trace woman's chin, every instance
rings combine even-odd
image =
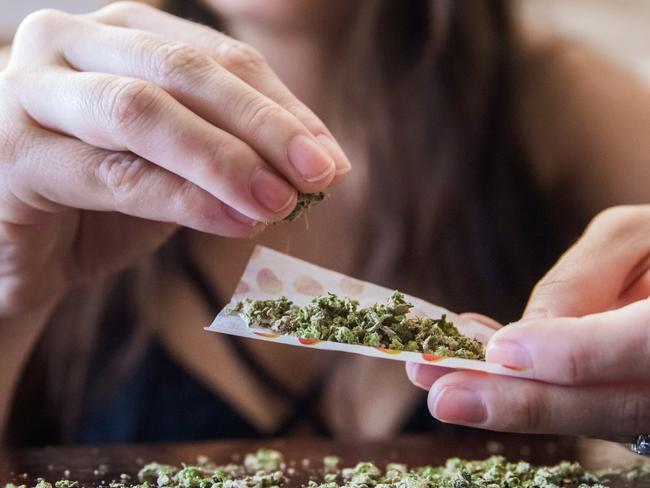
[[[253,20],[259,22],[267,22],[271,24],[295,24],[295,22],[310,16],[318,5],[323,3],[323,0],[203,0],[209,5],[225,19],[240,20]]]
[[[256,18],[265,17],[272,19],[282,18],[291,14],[295,14],[295,10],[300,8],[300,3],[293,0],[204,0],[223,16],[228,17],[232,16],[237,17],[254,17]]]

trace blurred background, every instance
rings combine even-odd
[[[519,4],[524,20],[532,25],[587,43],[611,59],[637,74],[650,85],[650,0],[510,0]],[[109,2],[108,0],[0,0],[0,46],[10,42],[16,27],[27,14],[35,10],[48,7],[55,8],[74,13],[92,11]],[[594,441],[587,441],[589,450],[596,457],[601,456],[611,458],[613,446],[605,443],[598,449],[593,449],[594,445],[601,446]],[[618,448],[619,453],[627,454],[622,448]]]
[[[529,21],[544,28],[586,41],[607,55],[633,70],[650,83],[650,0],[512,0],[520,3],[524,17]],[[6,43],[10,40],[16,25],[31,11],[45,7],[53,7],[72,12],[83,12],[95,9],[108,2],[104,0],[7,0],[0,0],[0,43]]]

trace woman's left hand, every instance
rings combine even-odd
[[[500,431],[584,435],[628,442],[640,434],[650,433],[650,283],[650,206],[614,207],[597,216],[577,243],[570,249],[535,287],[522,320],[497,331],[487,345],[487,361],[529,370],[535,379],[531,380],[465,371],[453,371],[410,363],[406,366],[409,377],[417,386],[430,390],[428,404],[432,415],[441,421]]]

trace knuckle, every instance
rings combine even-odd
[[[567,350],[565,359],[562,366],[564,380],[563,383],[569,385],[580,385],[588,382],[593,374],[594,369],[597,369],[597,366],[593,364],[593,352],[590,352],[586,346],[579,341],[574,341],[574,344]]]
[[[4,171],[7,166],[13,166],[18,158],[19,149],[18,151],[19,144],[15,136],[2,125],[0,125],[0,166]]]
[[[7,69],[0,72],[0,100],[5,101],[9,99],[12,94],[13,88],[11,87],[16,86],[17,79],[17,75],[15,71]]]
[[[17,67],[9,66],[0,72],[0,101],[3,106],[3,111],[11,105],[20,106],[20,97],[21,91],[29,81],[29,76],[34,73],[25,72],[28,71]]]
[[[219,140],[206,144],[205,151],[200,157],[204,162],[200,173],[202,179],[209,188],[237,188],[243,191],[242,172],[246,166],[241,164],[252,159],[254,152],[248,149],[236,141],[232,142],[225,140]]]
[[[19,144],[14,135],[12,130],[8,128],[4,122],[0,122],[0,168],[4,169],[8,166],[13,165],[17,159],[19,150],[18,151]]]
[[[613,410],[617,415],[610,417],[611,424],[610,431],[628,435],[635,435],[641,432],[645,432],[650,424],[650,391],[645,390],[636,385],[625,387],[621,393],[616,398],[616,402]]]
[[[26,130],[21,122],[11,121],[0,118],[0,167],[3,172],[8,168],[13,167],[22,159],[24,155],[28,153],[29,148],[33,146],[33,142],[30,131]]]
[[[241,118],[242,130],[250,135],[256,140],[265,127],[274,125],[274,121],[280,119],[284,114],[283,110],[278,106],[265,100],[261,100],[256,97],[244,102],[241,112]]]
[[[177,223],[185,223],[191,220],[208,220],[208,209],[203,197],[203,191],[193,183],[187,180],[183,180],[170,189],[170,197],[171,207],[173,208]]]
[[[650,369],[650,318],[646,316],[642,322],[637,326],[638,330],[638,336],[634,338],[636,343],[637,337],[641,347],[639,349],[641,354],[642,362],[643,367],[647,370]]]
[[[94,168],[94,175],[97,181],[105,188],[109,191],[113,199],[116,210],[121,210],[127,204],[138,197],[142,183],[148,171],[148,162],[137,156],[131,153],[112,153],[103,158],[99,162]]]
[[[242,160],[237,158],[237,154],[235,150],[223,141],[218,139],[207,144],[206,144],[204,156],[205,158],[205,175],[209,181],[214,181],[225,180],[225,168],[229,161],[236,160]]]
[[[201,53],[190,46],[182,43],[170,42],[166,42],[157,47],[154,52],[153,58],[153,70],[157,79],[164,85],[170,82],[184,82],[195,77],[200,76],[213,68],[213,63],[208,56]]]
[[[102,84],[99,89],[100,104],[103,108],[103,114],[106,118],[109,128],[128,135],[146,116],[150,114],[159,99],[158,88],[144,81],[138,80],[125,80],[119,79]]]
[[[230,71],[237,73],[243,73],[258,72],[266,67],[266,60],[258,50],[247,44],[240,41],[230,40],[221,44],[218,57],[220,64]]]
[[[51,42],[52,38],[71,17],[71,15],[55,9],[44,9],[38,10],[26,16],[24,20],[19,24],[16,34],[16,42],[20,42],[23,39],[28,38],[31,42],[36,41]]]
[[[647,206],[624,205],[620,205],[608,208],[600,212],[592,219],[587,227],[586,233],[596,232],[608,235],[613,238],[622,237],[630,231],[639,229],[639,223],[648,220],[648,210]]]
[[[505,426],[506,429],[513,429],[522,432],[528,432],[537,430],[543,421],[543,412],[545,411],[544,398],[535,389],[527,388],[511,396],[511,401],[509,407],[510,415],[506,416],[509,420],[510,424]]]
[[[222,217],[223,209],[223,203],[213,197],[207,192],[190,181],[182,180],[170,188],[169,201],[170,207],[175,223],[197,229],[203,230],[212,228]]]
[[[556,270],[552,271],[534,286],[533,295],[538,299],[542,299],[548,297],[552,297],[557,294],[559,290],[569,286],[568,279]]]
[[[531,293],[526,309],[527,314],[534,313],[539,316],[543,316],[549,313],[549,307],[557,301],[558,297],[566,296],[572,292],[573,282],[579,277],[573,271],[565,266],[557,266],[548,272],[534,287]]]

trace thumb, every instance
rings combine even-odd
[[[608,310],[617,304],[619,298],[635,279],[645,271],[638,268],[646,265],[646,257],[650,248],[649,228],[650,216],[645,205],[641,210],[636,207],[623,207],[611,209],[600,214],[590,224],[583,235],[559,260],[555,265],[536,285],[530,297],[522,318],[531,319],[572,316],[577,317]]]

